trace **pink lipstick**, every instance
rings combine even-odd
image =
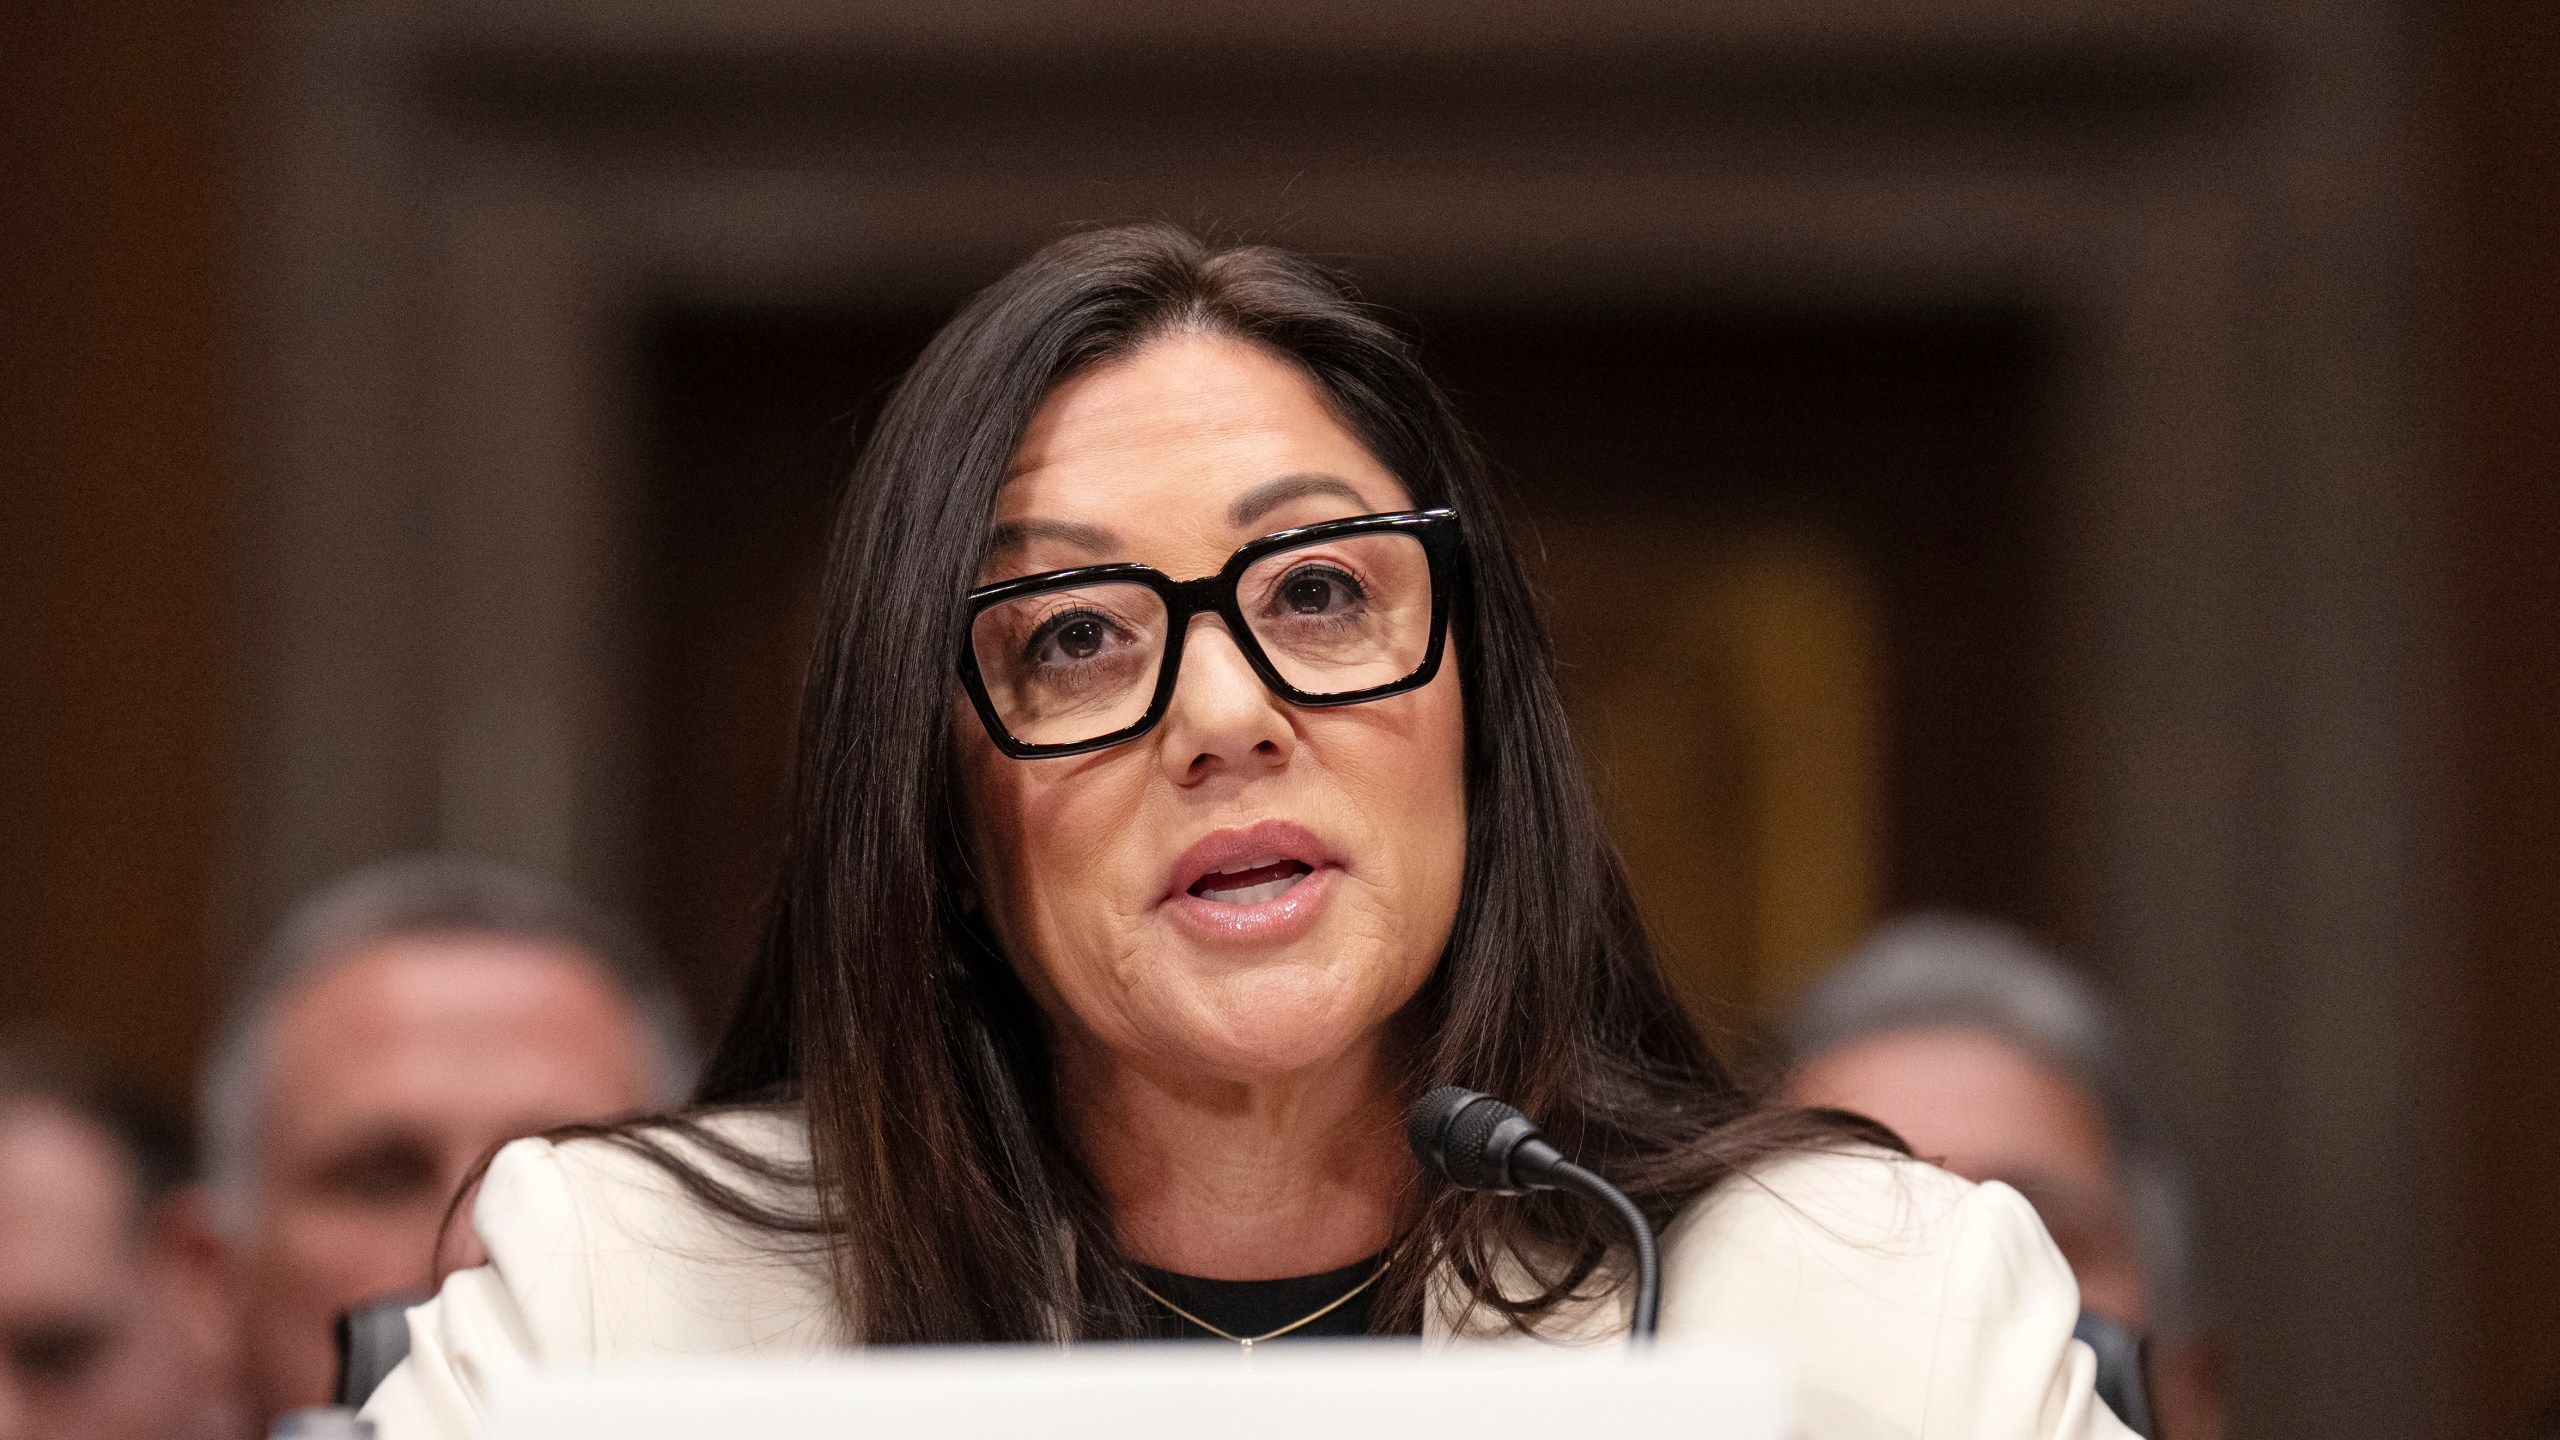
[[[1248,827],[1212,832],[1186,850],[1172,867],[1164,903],[1177,924],[1202,939],[1229,942],[1267,942],[1291,939],[1311,928],[1329,895],[1340,863],[1310,830],[1288,821],[1264,821]]]

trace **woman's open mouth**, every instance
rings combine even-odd
[[[1217,831],[1203,837],[1174,862],[1167,889],[1167,908],[1174,922],[1201,939],[1222,942],[1275,942],[1293,939],[1313,926],[1331,892],[1341,863],[1324,842],[1306,827],[1286,821],[1266,820],[1246,827]]]
[[[1188,889],[1189,895],[1229,905],[1252,905],[1279,898],[1313,872],[1313,867],[1301,861],[1284,857],[1272,856],[1203,876]]]

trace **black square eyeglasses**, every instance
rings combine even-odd
[[[963,685],[996,746],[1016,760],[1074,755],[1133,741],[1156,725],[1169,707],[1191,618],[1215,613],[1264,685],[1293,705],[1314,708],[1362,703],[1414,690],[1434,678],[1442,657],[1460,537],[1454,511],[1437,509],[1336,520],[1277,532],[1240,547],[1216,575],[1180,582],[1144,565],[1117,563],[1055,571],[978,587],[968,595],[969,632],[957,662]]]

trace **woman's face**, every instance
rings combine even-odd
[[[1021,762],[1001,755],[964,701],[954,715],[976,893],[996,935],[1066,1043],[1166,1076],[1248,1081],[1316,1068],[1371,1042],[1429,975],[1453,925],[1464,852],[1463,721],[1454,653],[1430,684],[1388,699],[1338,708],[1296,709],[1264,687],[1216,617],[1192,619],[1169,709],[1139,740],[1087,755]],[[1182,580],[1216,573],[1240,544],[1277,530],[1342,517],[1415,508],[1405,488],[1333,417],[1316,386],[1290,363],[1234,338],[1180,333],[1061,384],[1035,415],[1000,497],[981,583],[1090,564],[1133,560]]]

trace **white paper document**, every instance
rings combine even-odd
[[[772,1440],[1327,1440],[1550,1440],[1569,1435],[1591,1440],[1784,1440],[1788,1377],[1774,1352],[1717,1346],[1667,1346],[1642,1355],[1620,1349],[1573,1351],[1527,1345],[1478,1345],[1428,1353],[1412,1342],[1307,1342],[1246,1353],[1208,1344],[1112,1345],[1061,1351],[1031,1347],[881,1351],[799,1362],[757,1361],[538,1375],[499,1393],[490,1440],[680,1440],[740,1436]]]

